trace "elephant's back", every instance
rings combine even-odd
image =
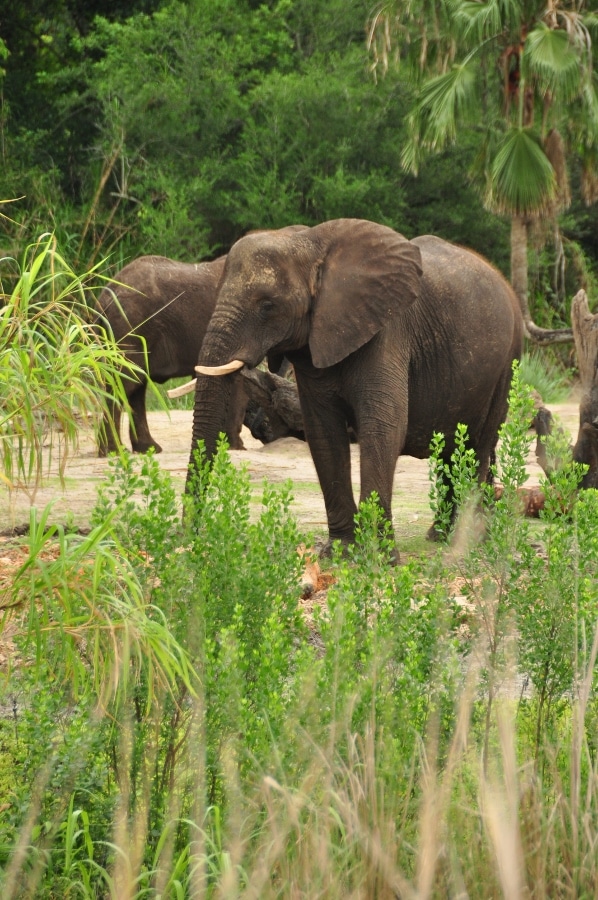
[[[452,437],[458,423],[467,425],[471,436],[477,440],[486,428],[496,429],[505,415],[512,362],[521,356],[523,333],[522,319],[516,296],[504,276],[486,260],[474,252],[431,236],[423,236],[413,241],[420,247],[423,270],[420,297],[410,310],[412,335],[409,376],[409,417],[406,454],[427,457],[432,432],[440,432]]]
[[[419,315],[437,322],[437,326],[448,339],[470,343],[472,339],[483,342],[488,352],[493,353],[520,356],[523,337],[523,323],[517,298],[511,286],[502,273],[487,260],[476,252],[431,235],[424,235],[412,240],[420,249],[422,260],[422,278],[419,305]]]
[[[225,256],[211,262],[187,263],[156,255],[145,255],[137,258],[123,267],[101,292],[97,302],[98,311],[106,316],[118,337],[146,323],[151,315],[154,320],[150,328],[177,326],[183,316],[187,327],[194,324],[187,316],[186,309],[196,309],[204,331],[215,305],[217,290],[224,267]]]

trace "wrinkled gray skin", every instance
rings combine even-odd
[[[396,463],[400,453],[426,459],[434,431],[446,435],[445,462],[454,448],[453,436],[458,422],[467,425],[471,444],[479,461],[479,481],[487,479],[500,425],[506,416],[513,361],[521,355],[522,322],[516,297],[504,277],[480,256],[429,235],[409,241],[389,228],[363,220],[339,219],[294,234],[272,233],[245,236],[229,252],[216,306],[200,354],[200,365],[214,368],[236,359],[253,368],[266,356],[286,355],[294,365],[307,439],[325,499],[330,540],[353,541],[356,507],[351,485],[349,426],[356,431],[360,446],[362,500],[376,492],[387,517],[391,519],[391,496]],[[196,387],[192,449],[201,438],[212,454],[231,398],[232,376],[199,375]],[[193,451],[186,488],[192,484]]]
[[[141,337],[145,339],[149,377],[155,382],[161,384],[174,377],[193,376],[200,348],[215,306],[218,284],[223,272],[226,256],[211,262],[189,264],[158,256],[142,256],[124,267],[115,278],[115,282],[103,289],[98,300],[98,309],[108,321],[116,339],[127,358],[146,369],[146,362]],[[151,447],[158,453],[162,449],[150,434],[146,412],[147,377],[139,381],[123,380],[131,410],[130,437],[132,450],[145,453]],[[227,434],[231,448],[242,447],[240,433],[247,400],[239,375],[234,381],[233,400],[222,420],[222,429]],[[104,456],[118,447],[122,410],[114,401],[104,422],[99,442],[99,455]]]

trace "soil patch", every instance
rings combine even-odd
[[[302,531],[317,534],[326,532],[325,507],[307,444],[294,438],[284,438],[267,445],[254,439],[245,427],[242,434],[245,450],[230,451],[235,465],[246,467],[258,502],[264,479],[274,482],[293,481],[293,509]],[[39,510],[52,503],[51,521],[83,529],[89,526],[90,514],[96,500],[97,489],[106,476],[109,461],[98,458],[92,430],[81,429],[79,451],[69,459],[66,466],[64,486],[60,484],[56,460],[49,476],[38,490],[33,503]],[[398,460],[394,482],[393,501],[394,524],[399,545],[422,542],[430,524],[428,462],[404,456]],[[171,473],[176,487],[183,492],[190,447],[192,419],[192,411],[173,410],[169,412],[150,412],[148,416],[151,432],[164,449],[158,458],[161,467]],[[21,492],[10,493],[3,486],[0,490],[0,532],[26,525],[29,520],[31,500]],[[569,430],[574,441],[577,435],[579,410],[577,397],[572,397],[570,402],[551,406],[551,410],[565,428]],[[542,472],[535,460],[535,437],[530,431],[530,447],[528,459],[529,487],[537,485]],[[352,444],[352,467],[356,497],[359,491],[359,447]]]

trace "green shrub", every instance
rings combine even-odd
[[[21,641],[33,665],[15,672],[9,689],[19,695],[18,738],[9,742],[16,773],[9,810],[0,827],[2,897],[83,897],[288,896],[373,897],[466,895],[592,896],[598,873],[595,845],[598,822],[596,707],[598,511],[596,491],[577,492],[578,470],[571,466],[544,483],[548,505],[540,523],[521,517],[519,491],[525,481],[530,397],[516,370],[496,462],[505,489],[498,501],[485,492],[479,500],[487,537],[469,542],[456,534],[431,557],[392,566],[393,537],[374,496],[359,507],[355,545],[345,554],[337,547],[330,567],[336,581],[308,620],[301,614],[299,535],[287,486],[264,485],[262,505],[255,511],[247,471],[235,468],[222,442],[210,466],[200,450],[197,491],[184,501],[184,519],[171,483],[152,454],[140,461],[126,454],[111,461],[109,477],[99,494],[91,534],[84,540],[46,529],[48,512],[32,519],[31,558],[19,573],[12,599],[32,597]],[[476,480],[461,428],[452,465],[442,471],[462,500]],[[109,646],[119,663],[110,681]]]
[[[523,354],[520,365],[520,379],[531,388],[535,389],[546,405],[564,403],[570,395],[573,382],[571,370],[566,369],[559,362],[552,358],[547,350],[534,350]]]

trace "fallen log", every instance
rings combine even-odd
[[[269,443],[280,438],[289,436],[305,440],[302,415],[296,385],[288,379],[267,371],[258,369],[244,369],[242,373],[246,392],[249,398],[244,424],[250,429],[253,437],[265,443]]]

